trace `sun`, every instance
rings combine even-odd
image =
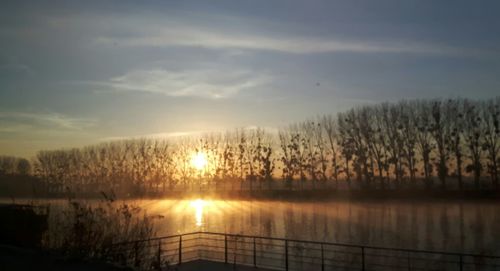
[[[207,161],[206,154],[201,152],[198,152],[192,156],[191,162],[192,166],[198,170],[203,170],[207,164]]]

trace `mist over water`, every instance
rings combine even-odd
[[[150,216],[154,217],[156,236],[163,236],[200,231],[278,237],[285,238],[377,246],[481,254],[500,255],[500,207],[493,201],[469,201],[463,202],[449,201],[417,202],[403,201],[318,201],[301,202],[201,199],[184,199],[180,200],[165,199],[161,200],[138,200],[116,201],[141,207]],[[49,223],[56,223],[56,219],[67,206],[67,200],[37,200],[37,204],[50,204],[52,218]],[[99,204],[100,200],[86,200],[92,204]],[[0,199],[0,202],[10,202],[6,199]]]
[[[492,254],[500,254],[500,208],[493,202],[400,202],[396,201],[378,202],[342,202],[338,201],[322,202],[297,202],[224,200],[195,199],[191,200],[152,200],[136,201],[135,203],[146,209],[149,215],[162,215],[161,219],[156,220],[158,229],[157,236],[198,231],[205,231],[281,237],[296,239],[313,240],[392,247]]]

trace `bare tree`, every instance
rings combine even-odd
[[[0,156],[0,175],[30,175],[32,172],[32,166],[29,160],[28,160],[24,158],[11,156]]]
[[[389,156],[388,162],[393,165],[394,180],[395,182],[396,188],[400,188],[401,184],[403,172],[402,163],[403,150],[404,146],[403,144],[404,140],[402,137],[401,131],[403,127],[400,122],[400,114],[399,108],[390,105],[386,103],[387,104],[382,104],[382,108],[384,124],[383,125],[383,130],[387,137],[387,148]]]
[[[315,188],[318,179],[317,172],[317,166],[319,162],[317,157],[318,153],[317,151],[318,145],[315,141],[316,141],[316,128],[317,130],[316,124],[312,121],[307,121],[300,124],[299,131],[302,136],[302,142],[304,153],[304,158],[303,165],[305,172],[307,172],[313,184],[313,188]]]
[[[465,101],[464,106],[465,115],[464,130],[464,140],[467,146],[469,153],[469,157],[472,163],[466,167],[466,172],[474,172],[474,180],[475,188],[479,190],[480,184],[480,179],[482,168],[482,164],[481,160],[482,154],[482,148],[481,144],[483,140],[482,133],[481,129],[483,120],[479,115],[479,110],[478,105],[474,103],[469,101]]]
[[[446,106],[446,119],[451,130],[448,140],[450,151],[455,155],[456,173],[460,191],[463,189],[463,175],[462,177],[463,158],[462,141],[464,125],[463,100],[456,99],[448,102]]]
[[[437,167],[437,172],[442,188],[446,188],[446,182],[449,172],[457,176],[460,189],[465,187],[463,170],[473,174],[475,187],[479,188],[484,164],[494,187],[498,189],[500,138],[500,98],[485,102],[455,99],[444,102],[440,100],[427,100],[358,107],[333,116],[329,115],[299,123],[280,130],[277,137],[272,136],[262,129],[242,129],[222,134],[209,134],[198,137],[176,138],[173,142],[160,139],[136,139],[108,142],[76,149],[47,151],[40,151],[33,162],[33,173],[43,181],[51,192],[61,193],[67,191],[89,193],[100,191],[116,191],[123,194],[135,195],[165,192],[181,185],[187,190],[195,185],[210,184],[232,184],[232,189],[239,181],[241,190],[247,183],[252,191],[258,181],[260,190],[266,181],[270,188],[274,177],[280,176],[289,188],[293,188],[294,180],[298,181],[301,189],[305,189],[304,184],[312,182],[314,188],[318,181],[335,181],[335,187],[339,189],[339,179],[343,174],[349,189],[354,176],[357,180],[357,187],[366,188],[379,184],[382,189],[386,189],[386,181],[394,179],[395,186],[401,189],[408,178],[411,185],[416,188],[417,181],[416,172],[422,173],[426,188],[432,188],[434,179],[433,161]],[[29,162],[18,158],[0,157],[0,171],[4,174],[27,174],[31,171]],[[196,170],[192,163],[192,156],[199,152],[204,154],[208,162],[202,170]]]
[[[344,158],[344,164],[343,171],[345,175],[347,184],[350,189],[351,187],[350,163],[353,158],[355,151],[355,145],[354,141],[351,136],[349,130],[350,121],[344,113],[338,113],[338,119],[339,137],[341,148],[342,146],[341,152]]]
[[[322,126],[322,122],[321,118],[317,118],[317,122],[315,124],[313,128],[314,139],[316,151],[315,153],[319,166],[317,170],[317,174],[321,179],[324,186],[328,179],[328,173],[327,175],[328,169],[328,148],[327,144],[325,140],[325,130]]]
[[[401,112],[400,119],[400,124],[401,128],[400,130],[403,148],[403,154],[406,166],[407,166],[409,174],[411,187],[416,188],[416,181],[415,177],[417,169],[416,166],[416,149],[417,141],[416,137],[417,131],[417,127],[414,116],[415,114],[415,105],[404,101],[403,101],[398,104],[399,108],[399,112]]]
[[[433,101],[431,106],[432,128],[432,135],[437,147],[437,157],[439,160],[437,163],[438,172],[438,176],[441,182],[441,186],[444,190],[446,187],[446,178],[448,174],[448,168],[447,164],[449,156],[449,148],[448,148],[450,133],[450,126],[443,111],[443,106],[444,108],[443,102],[439,100]]]
[[[497,189],[499,188],[498,178],[500,153],[500,97],[498,97],[494,100],[491,100],[486,102],[482,107],[482,117],[484,120],[484,125],[483,148],[487,154],[488,166],[487,164],[488,172],[491,177],[492,183],[494,188]]]
[[[335,186],[338,190],[338,173],[339,167],[337,159],[338,155],[338,141],[337,124],[335,120],[331,115],[327,115],[322,118],[323,129],[324,129],[326,136],[329,148],[329,152],[331,163],[331,169],[332,173],[331,176],[335,182]]]
[[[430,118],[430,113],[431,109],[429,103],[425,101],[416,101],[416,113],[413,117],[415,118],[413,122],[417,125],[416,138],[416,145],[421,157],[422,167],[422,174],[424,178],[425,185],[429,190],[433,184],[432,177],[431,153],[434,145],[432,141],[432,124]]]

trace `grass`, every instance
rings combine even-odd
[[[70,258],[82,260],[95,260],[102,261],[106,260],[113,247],[113,244],[151,238],[155,235],[154,220],[157,217],[147,215],[147,213],[138,206],[124,203],[118,203],[113,199],[105,196],[105,198],[96,204],[72,199],[68,199],[62,212],[57,212],[50,217],[49,228],[43,240],[43,248],[47,250],[53,251],[60,255]]]

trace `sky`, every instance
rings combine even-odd
[[[333,114],[355,106],[406,99],[467,97],[481,100],[500,95],[500,1],[369,0],[323,1],[257,1],[2,1],[0,9],[0,155],[32,156],[39,150],[75,147],[128,137],[171,136],[248,127],[276,128],[323,114]]]

